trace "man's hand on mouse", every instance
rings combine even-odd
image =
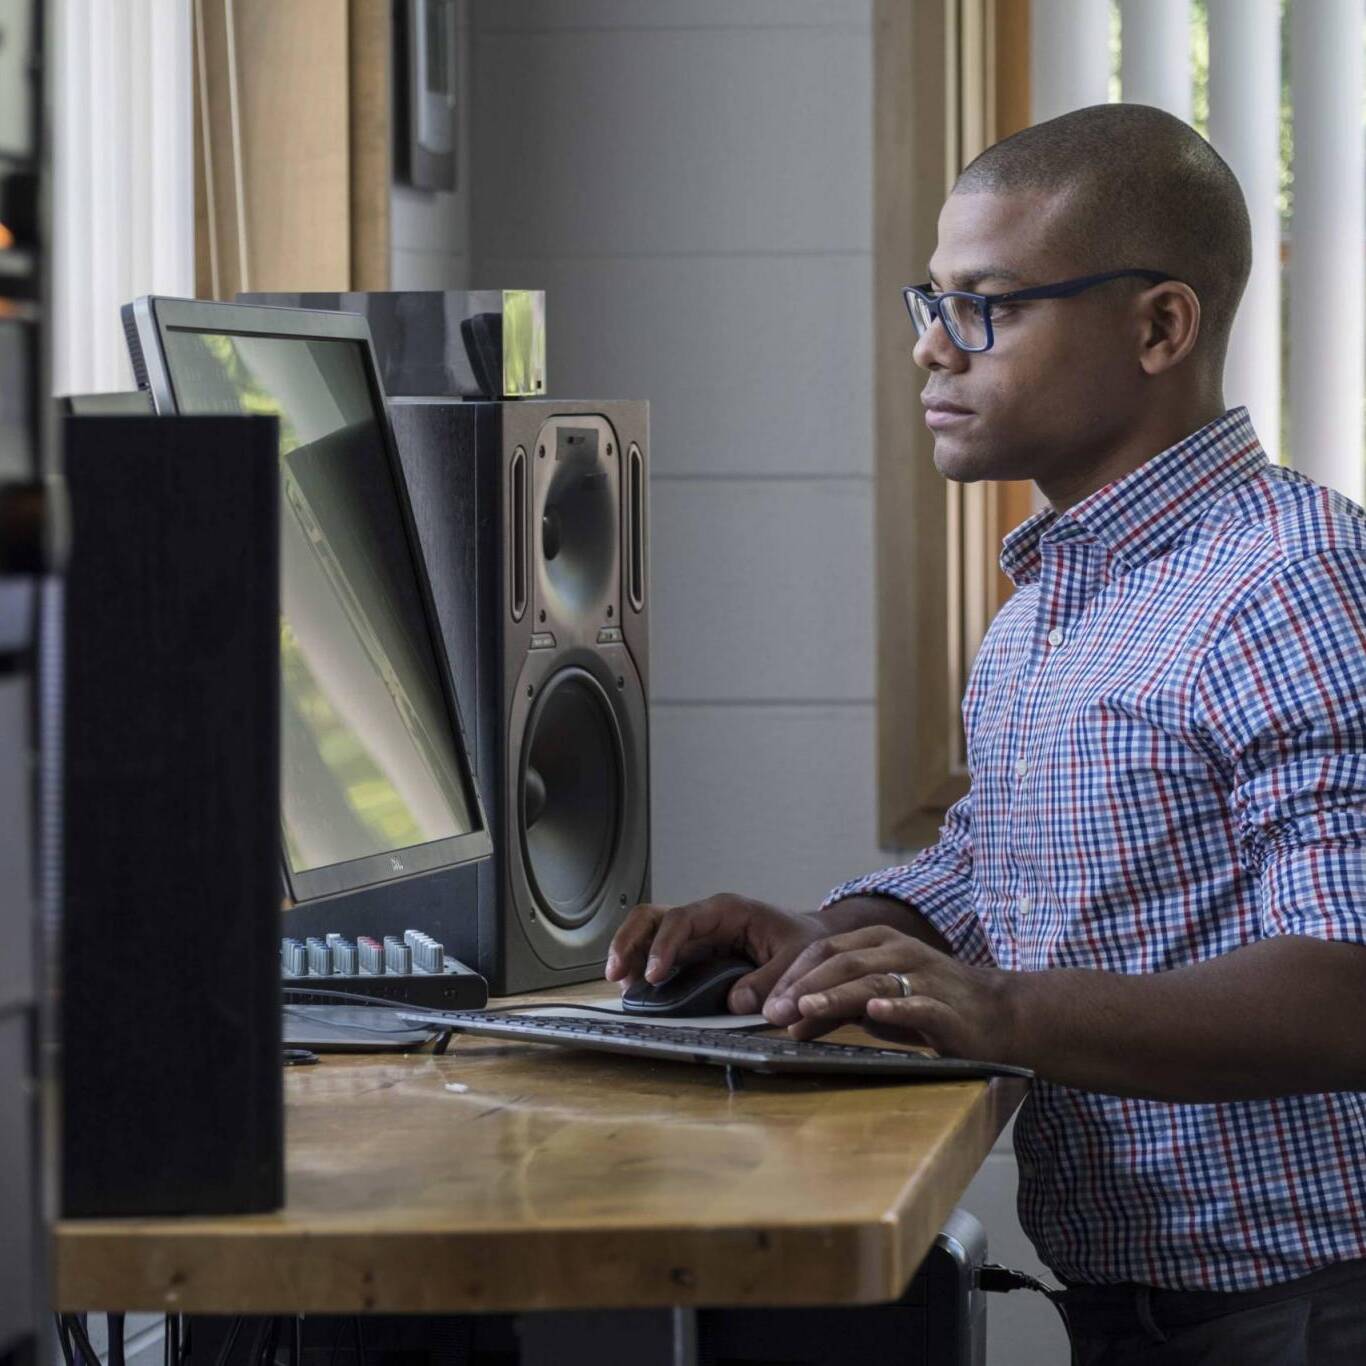
[[[926,1043],[947,1056],[1009,1061],[1015,1030],[1008,972],[965,964],[916,939],[885,926],[871,926],[816,940],[801,949],[773,986],[762,1011],[772,1024],[787,1025],[794,1038],[813,1039],[843,1024],[858,1022],[880,1037],[899,1042]],[[895,974],[905,976],[913,994],[905,996]]]
[[[723,953],[743,954],[759,965],[755,971],[735,981],[727,1000],[732,1014],[757,1014],[772,988],[802,950],[826,933],[828,927],[813,913],[793,912],[734,894],[719,894],[677,908],[646,904],[634,906],[612,940],[605,972],[607,979],[621,984],[623,991],[641,978],[657,984],[678,966]]]

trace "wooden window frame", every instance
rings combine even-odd
[[[390,277],[391,6],[382,0],[193,0],[196,253],[196,293],[199,298],[232,299],[240,291],[387,290]]]
[[[938,211],[960,169],[987,145],[1029,124],[1029,0],[874,0],[874,267],[877,631],[877,726],[879,841],[886,849],[907,850],[934,842],[944,812],[969,786],[959,707],[969,668],[992,616],[1012,589],[996,565],[1001,536],[1033,511],[1033,487],[1026,483],[953,484],[937,473],[910,355],[914,340],[898,287],[922,278],[936,243]]]

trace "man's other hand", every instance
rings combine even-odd
[[[773,1024],[790,1026],[792,1036],[811,1040],[845,1023],[859,1023],[880,1037],[899,1042],[926,1043],[944,1055],[992,1061],[1011,1061],[1015,1041],[1008,973],[964,964],[918,940],[885,926],[871,926],[813,941],[799,952],[771,989],[763,1012]],[[895,973],[905,977],[912,991],[907,997]]]
[[[728,998],[729,1009],[736,1014],[758,1013],[772,987],[802,950],[825,934],[828,928],[815,913],[793,912],[727,892],[674,908],[642,903],[633,908],[613,938],[605,970],[606,978],[627,988],[642,978],[656,984],[677,966],[728,953],[747,956],[758,965],[757,970],[735,981]]]

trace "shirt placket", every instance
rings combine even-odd
[[[1044,757],[1064,700],[1051,678],[1061,664],[1072,631],[1099,583],[1100,548],[1083,529],[1071,523],[1058,523],[1040,541],[1039,592],[1025,675],[1017,689],[1011,710],[1006,843],[1007,862],[1005,891],[1012,928],[1009,967],[1026,970],[1041,966],[1034,951],[1042,944],[1036,928],[1050,890],[1042,880],[1038,856],[1039,832],[1048,819],[1051,805]]]

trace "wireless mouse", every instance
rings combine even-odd
[[[755,970],[756,964],[742,956],[730,955],[711,958],[682,966],[660,983],[652,984],[642,979],[631,986],[622,996],[622,1009],[624,1014],[663,1017],[695,1017],[728,1014],[727,999],[731,988],[737,979]]]

